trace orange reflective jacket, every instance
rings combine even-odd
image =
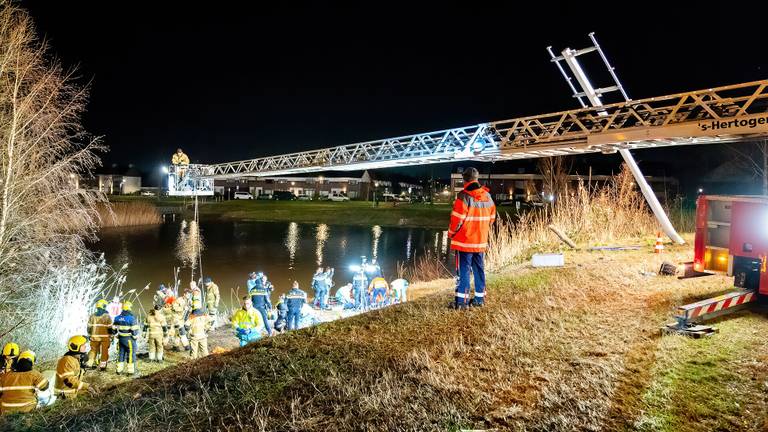
[[[458,193],[451,216],[448,234],[451,239],[451,249],[466,252],[485,252],[487,247],[489,227],[496,217],[496,208],[487,188],[481,187],[477,180],[465,184],[463,190]]]

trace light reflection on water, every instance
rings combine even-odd
[[[406,245],[406,260],[409,261],[411,257],[412,250],[413,234],[412,230],[409,230]]]
[[[265,271],[276,288],[275,296],[288,291],[294,279],[311,295],[310,281],[315,268],[320,265],[335,267],[337,271],[335,279],[337,287],[350,282],[353,275],[348,270],[349,265],[359,263],[361,256],[376,257],[387,279],[395,278],[398,263],[409,263],[430,249],[443,259],[447,258],[447,236],[442,230],[374,226],[316,225],[289,223],[267,223],[232,221],[205,221],[200,225],[205,244],[202,259],[206,276],[211,276],[222,291],[222,300],[229,305],[236,303],[238,296],[243,296],[248,271]],[[142,289],[148,282],[153,286],[142,295],[142,302],[150,303],[152,294],[159,283],[173,284],[173,268],[179,266],[174,251],[179,230],[179,223],[168,223],[160,226],[128,228],[102,231],[100,241],[91,246],[93,250],[104,253],[109,264],[116,268],[128,261],[126,289]],[[181,286],[188,286],[189,270],[183,268],[180,273],[182,277]]]
[[[377,259],[378,257],[378,251],[379,243],[382,232],[382,228],[378,225],[374,225],[372,228],[373,238],[372,255],[373,259]]]
[[[299,225],[294,222],[290,222],[284,243],[287,249],[289,254],[289,259],[288,266],[289,270],[294,268],[295,258],[298,246],[299,240]]]
[[[323,250],[328,239],[329,235],[329,229],[328,225],[324,224],[319,224],[316,228],[316,264],[319,266],[323,264]]]
[[[448,250],[448,231],[446,230],[442,232],[442,247],[440,252],[443,254],[446,254]]]

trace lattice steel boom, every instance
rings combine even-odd
[[[468,160],[486,161],[520,159],[599,152],[612,153],[619,149],[634,149],[705,143],[743,141],[768,136],[768,79],[753,82],[627,102],[493,122],[459,128],[295,153],[210,165],[198,171],[205,178],[225,178],[251,176],[268,176],[334,170],[356,170]]]

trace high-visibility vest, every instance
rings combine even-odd
[[[240,308],[234,315],[232,319],[232,326],[234,330],[241,329],[253,329],[259,327],[261,324],[261,316],[259,312],[255,309],[251,308],[250,310]]]
[[[381,289],[388,290],[388,285],[386,281],[383,277],[377,277],[372,280],[369,286],[369,292],[371,292],[376,289]]]
[[[458,194],[453,207],[448,234],[451,239],[451,249],[466,252],[485,252],[488,244],[488,234],[491,223],[495,220],[496,214],[495,205],[487,189],[480,186],[478,182],[474,181],[466,183],[464,189]]]

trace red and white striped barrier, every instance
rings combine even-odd
[[[683,320],[687,322],[703,316],[751,302],[757,299],[755,291],[735,291],[720,296],[704,300],[694,303],[682,306],[677,309],[675,316],[679,321]]]

